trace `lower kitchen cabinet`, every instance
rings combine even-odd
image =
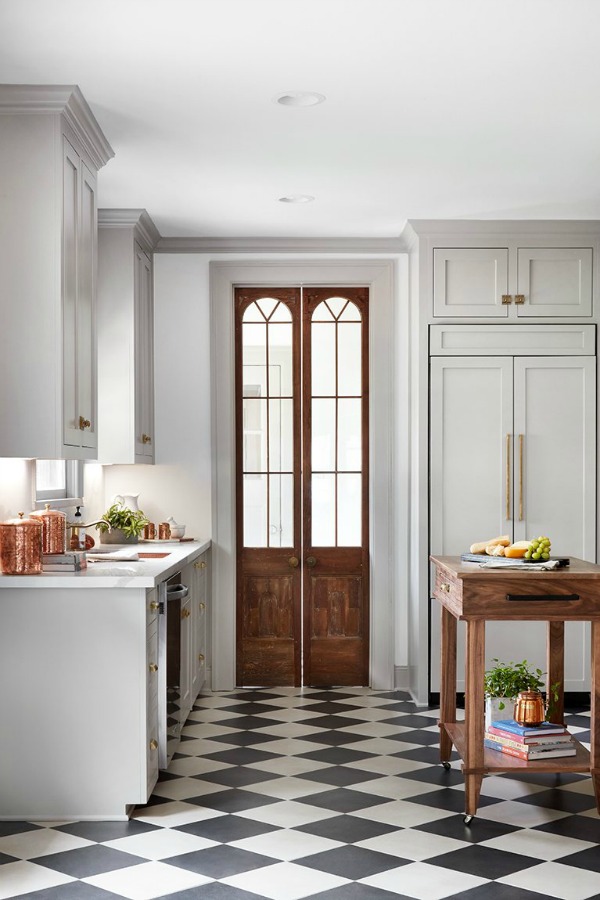
[[[183,570],[181,581],[190,587],[188,596],[182,604],[181,633],[181,701],[182,723],[184,723],[206,679],[208,594],[207,589],[209,552],[207,551]]]

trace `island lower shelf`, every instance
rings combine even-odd
[[[515,773],[529,771],[556,773],[566,772],[573,773],[590,773],[590,755],[588,750],[580,743],[574,739],[576,755],[567,757],[554,757],[542,760],[524,760],[484,747],[484,763],[481,769],[469,766],[469,772],[481,772],[485,774],[492,772],[511,772]],[[440,728],[444,728],[451,740],[454,747],[463,761],[463,769],[466,756],[466,731],[464,722],[448,723],[440,722]]]

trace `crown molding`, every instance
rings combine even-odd
[[[304,253],[309,252],[314,253],[325,252],[392,253],[403,252],[403,243],[400,238],[304,238],[258,237],[254,238],[242,237],[229,238],[217,237],[161,237],[155,249],[161,253],[262,253],[279,252],[292,253],[297,252]]]
[[[81,91],[77,85],[36,85],[2,84],[0,88],[0,114],[62,114],[96,167],[100,169],[114,156],[114,152],[99,125]]]
[[[98,209],[98,227],[123,228],[130,228],[135,229],[136,235],[148,251],[153,251],[161,239],[161,235],[147,211],[143,209]]]
[[[499,234],[513,236],[521,234],[598,234],[600,230],[600,220],[577,220],[563,219],[541,220],[525,219],[521,220],[475,219],[408,219],[403,233],[410,235],[410,231],[419,236],[428,236],[436,234],[457,234],[466,235]]]

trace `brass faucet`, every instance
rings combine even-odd
[[[107,526],[109,533],[112,529],[110,523],[104,519],[100,519],[93,522],[84,524],[76,523],[68,523],[67,526],[71,531],[71,535],[69,543],[70,549],[83,549],[81,540],[80,531],[84,531],[88,528],[99,524],[103,524]]]

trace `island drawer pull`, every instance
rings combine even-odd
[[[573,602],[580,599],[579,595],[575,594],[553,595],[522,595],[506,594],[506,600],[509,601],[523,602],[534,601],[542,602],[553,601]]]

